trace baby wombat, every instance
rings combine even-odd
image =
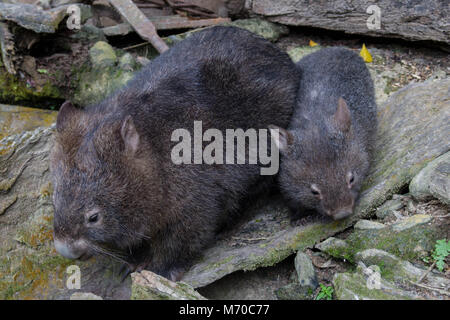
[[[337,47],[322,49],[305,57],[298,62],[297,66],[301,73],[301,78],[296,107],[290,124],[287,130],[280,129],[279,147],[282,155],[278,180],[281,190],[291,209],[293,222],[298,219],[315,211],[335,219],[341,219],[351,215],[363,181],[367,174],[369,166],[369,155],[372,138],[376,129],[376,105],[372,80],[364,62],[359,55],[347,49]]]
[[[155,59],[135,76],[126,86],[103,101],[82,110],[66,102],[59,111],[56,127],[57,134],[51,160],[51,170],[53,179],[55,215],[54,226],[55,246],[58,252],[68,258],[85,259],[96,253],[105,254],[116,258],[129,265],[130,271],[144,268],[176,280],[200,250],[212,242],[217,231],[230,215],[239,211],[250,195],[269,183],[272,177],[260,175],[261,164],[175,164],[171,157],[172,148],[180,141],[171,141],[172,133],[179,128],[193,133],[194,121],[202,121],[203,129],[214,128],[221,130],[239,128],[267,128],[272,123],[286,128],[292,115],[300,77],[296,66],[285,53],[269,42],[245,30],[231,27],[215,27],[194,34]]]

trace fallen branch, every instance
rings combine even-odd
[[[111,4],[124,18],[143,39],[149,42],[156,48],[159,53],[162,53],[168,50],[169,48],[165,42],[159,37],[153,24],[139,9],[131,0],[108,0]]]
[[[419,284],[431,271],[434,267],[436,263],[436,261],[433,262],[433,263],[427,270],[419,279],[416,283],[417,284]]]
[[[428,286],[421,284],[408,280],[410,283],[416,286],[433,291],[437,292],[444,295],[450,296],[450,292],[437,288]]]

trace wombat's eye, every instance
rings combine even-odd
[[[98,221],[98,213],[96,213],[92,214],[90,217],[89,215],[88,222],[90,223],[94,223]]]
[[[311,184],[311,193],[315,196],[320,196],[320,191],[317,186],[313,184],[312,186]]]
[[[355,180],[354,175],[352,172],[349,172],[348,175],[348,182],[350,188],[353,184]]]

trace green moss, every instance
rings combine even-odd
[[[410,299],[412,298],[400,293],[402,292],[397,293],[381,290],[383,289],[369,289],[366,283],[366,278],[359,272],[354,273],[347,273],[337,274],[334,279],[333,283],[335,290],[336,295],[340,300],[355,299],[366,299],[383,300]]]
[[[344,220],[340,221],[336,221],[325,224],[316,224],[305,227],[302,231],[298,232],[292,240],[289,240],[289,245],[282,243],[266,252],[263,256],[252,255],[249,260],[248,265],[243,268],[244,271],[252,271],[258,268],[272,266],[278,263],[297,251],[306,249],[306,248],[314,246],[316,243],[330,235],[342,230],[347,226],[351,224],[350,220]]]
[[[10,74],[2,67],[0,67],[0,103],[13,104],[23,104],[33,106],[47,105],[50,103],[60,103],[64,98],[62,94],[58,88],[48,81],[42,86],[35,88],[29,86],[24,82],[19,80],[14,76]]]
[[[348,236],[346,240],[348,246],[328,249],[325,252],[334,257],[348,260],[350,262],[354,263],[356,253],[368,249],[379,249],[390,253],[402,259],[411,261],[420,258],[421,252],[416,250],[418,244],[425,250],[430,250],[435,241],[439,236],[439,232],[432,226],[422,225],[399,232],[396,232],[389,228],[374,230],[357,230]],[[378,267],[383,268],[383,266]]]

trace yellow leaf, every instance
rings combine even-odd
[[[369,63],[373,61],[372,57],[370,53],[366,47],[364,43],[360,52],[360,56],[362,57],[365,62]]]
[[[309,46],[312,47],[314,47],[318,45],[317,43],[311,40],[309,42]]]

